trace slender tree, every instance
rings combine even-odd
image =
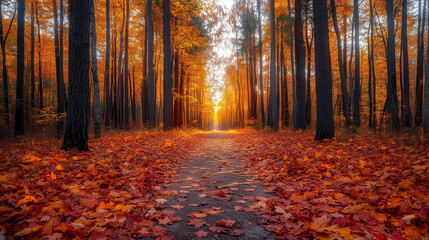
[[[94,96],[93,100],[94,108],[94,134],[95,138],[101,137],[101,125],[100,120],[101,116],[100,109],[101,109],[100,102],[100,98],[99,81],[98,77],[97,56],[97,43],[96,32],[95,21],[94,0],[91,0],[91,8],[90,27],[91,32],[90,34],[91,42],[92,74],[93,83],[94,87],[93,92]]]
[[[402,0],[402,29],[401,34],[402,46],[403,76],[403,104],[402,108],[403,114],[402,113],[404,127],[411,127],[411,111],[410,107],[409,72],[408,49],[408,40],[407,23],[408,25],[407,16],[408,18],[407,9],[407,0]]]
[[[375,128],[377,127],[376,114],[376,76],[375,72],[374,53],[374,35],[373,14],[373,7],[372,0],[370,0],[370,26],[371,34],[370,39],[371,37],[370,44],[371,48],[370,50],[371,54],[370,59],[371,57],[371,65],[370,67],[372,75],[372,109],[370,112],[370,120],[371,126],[369,126]]]
[[[172,81],[171,72],[172,74],[171,67],[171,36],[170,17],[171,13],[170,12],[170,0],[163,0],[164,15],[163,18],[163,26],[164,34],[163,32],[164,50],[164,130],[169,130],[172,126]]]
[[[270,0],[270,18],[271,40],[271,52],[270,75],[270,99],[269,103],[271,107],[269,109],[269,124],[272,130],[278,130],[279,111],[277,97],[276,69],[276,54],[275,23],[275,15],[274,0]]]
[[[354,84],[353,105],[354,103],[353,112],[353,119],[355,126],[359,127],[360,125],[360,100],[361,96],[360,77],[360,48],[359,35],[360,37],[359,30],[359,11],[358,0],[354,0],[354,10],[353,17],[354,17],[355,37],[354,42],[355,40],[355,65]]]
[[[295,0],[295,42],[296,76],[296,82],[295,86],[296,90],[297,108],[296,113],[296,124],[293,129],[305,129],[305,101],[306,93],[305,70],[305,55],[303,35],[302,20],[302,0]]]
[[[16,98],[15,124],[15,136],[24,135],[24,74],[24,66],[25,30],[25,0],[18,0],[18,17],[17,46],[17,75]]]
[[[117,122],[116,120],[117,127],[122,128],[123,126],[123,95],[123,80],[124,78],[122,60],[123,62],[123,39],[124,41],[123,34],[125,22],[125,6],[123,6],[123,16],[120,34],[120,47],[119,51],[118,68],[117,93],[116,110]]]
[[[424,90],[423,115],[423,126],[424,130],[426,133],[429,132],[429,61],[427,60],[426,59],[425,72]],[[426,57],[428,60],[429,54],[429,32],[428,30],[427,41],[428,46],[427,49]],[[428,10],[428,27],[429,25],[429,8]]]
[[[30,103],[30,114],[35,105],[35,79],[34,64],[35,42],[35,31],[34,27],[35,23],[34,10],[35,12],[34,6],[34,2],[31,2],[31,30],[30,37],[31,41],[30,52],[30,80],[31,84]]]
[[[257,0],[258,21],[258,25],[259,41],[258,45],[259,57],[259,78],[260,101],[261,121],[263,127],[265,124],[265,120],[264,101],[264,97],[263,76],[263,65],[262,44],[262,30],[261,7],[260,0]]]
[[[289,25],[289,29],[288,27],[289,32],[290,44],[289,43],[290,49],[291,68],[292,78],[292,105],[292,118],[293,126],[296,126],[296,88],[295,73],[294,54],[293,50],[294,42],[292,30],[292,16],[290,0],[288,0],[288,5]]]
[[[110,126],[110,97],[109,93],[110,89],[109,83],[110,67],[110,14],[110,1],[106,0],[106,49],[105,72],[104,76],[105,106],[105,127]]]
[[[151,127],[155,126],[156,116],[155,107],[156,103],[155,94],[155,89],[154,66],[154,60],[153,62],[154,54],[154,35],[153,30],[152,7],[152,0],[147,0],[147,32],[148,40],[147,38],[148,44],[148,81],[149,103],[149,124]]]
[[[38,7],[38,2],[36,1],[35,0],[36,18],[38,30],[38,65],[39,91],[39,108],[42,109],[44,105],[43,92],[43,82],[42,69],[41,50],[41,46],[42,46],[41,42],[40,25]]]
[[[316,134],[315,139],[318,140],[330,139],[334,137],[334,128],[332,104],[332,81],[330,61],[329,38],[327,1],[323,0],[313,0],[314,27],[315,37],[315,65],[316,85],[317,117]]]
[[[58,28],[59,30],[58,21],[57,0],[53,0],[54,12],[54,26],[55,26],[54,30],[55,52],[56,73],[57,93],[57,101],[58,105],[57,112],[59,116],[59,120],[57,121],[56,132],[56,138],[60,139],[63,134],[64,118],[61,116],[64,112],[65,107],[64,98],[64,90],[63,71],[62,56],[60,52],[60,46],[59,37],[60,39]]]
[[[126,18],[125,39],[125,54],[124,58],[125,63],[124,64],[125,70],[124,68],[125,75],[124,73],[125,85],[124,89],[125,95],[125,129],[129,130],[129,120],[130,116],[129,101],[129,61],[128,57],[129,41],[128,34],[129,36],[129,0],[126,0]]]
[[[3,82],[3,89],[4,105],[5,111],[4,116],[6,125],[9,126],[10,122],[9,115],[9,86],[6,61],[7,63],[6,52],[6,41],[15,17],[17,8],[15,8],[15,10],[11,20],[10,23],[7,33],[4,36],[3,31],[3,24],[2,5],[2,1],[0,1],[0,42],[2,54],[2,60]]]
[[[387,107],[387,111],[390,115],[390,119],[393,129],[399,129],[400,127],[399,119],[398,102],[396,84],[397,84],[396,79],[395,47],[394,30],[393,4],[393,0],[387,0],[387,12],[388,30],[387,53],[388,53],[387,58],[388,81],[387,90],[387,97],[386,101]]]
[[[331,6],[332,16],[336,35],[338,52],[338,61],[340,73],[341,83],[341,88],[343,103],[343,108],[344,116],[346,120],[346,125],[348,126],[351,124],[350,113],[349,103],[348,98],[346,73],[345,72],[342,56],[342,51],[341,36],[338,25],[335,0],[331,0],[330,2]]]
[[[90,50],[90,14],[91,0],[71,0],[69,38],[69,82],[67,120],[66,128],[63,145],[63,149],[76,148],[80,150],[87,151],[88,147],[89,107],[90,109],[89,96],[89,72]]]

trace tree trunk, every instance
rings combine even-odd
[[[355,66],[354,87],[354,94],[353,99],[354,97],[353,105],[354,103],[353,114],[353,118],[355,126],[359,127],[360,125],[360,97],[361,93],[360,80],[360,50],[359,35],[360,37],[359,30],[359,11],[358,0],[354,0],[354,11],[355,43]]]
[[[416,86],[415,109],[415,126],[420,126],[422,122],[422,111],[423,91],[423,75],[424,53],[424,44],[423,37],[424,33],[425,17],[426,1],[424,0],[423,13],[423,21],[421,18],[421,0],[419,1],[418,28],[418,35],[417,46],[418,44],[417,53],[417,61]]]
[[[257,0],[258,21],[258,25],[259,41],[258,45],[259,57],[259,76],[260,99],[260,105],[261,117],[262,127],[264,127],[265,123],[264,99],[263,70],[263,65],[262,44],[262,29],[261,10],[260,1],[262,0]]]
[[[334,127],[332,105],[332,82],[330,60],[329,41],[328,18],[327,2],[325,1],[313,0],[314,27],[315,35],[315,64],[316,84],[317,118],[316,133],[315,140],[319,140],[330,139],[334,137]]]
[[[288,0],[288,5],[289,23],[289,27],[290,47],[290,54],[291,64],[292,84],[292,118],[293,126],[295,127],[297,123],[296,122],[296,90],[295,71],[294,54],[293,49],[294,41],[292,31],[292,20],[291,7],[290,0]]]
[[[332,17],[333,19],[336,36],[337,40],[338,56],[338,61],[340,73],[342,98],[344,116],[346,120],[346,126],[349,126],[351,123],[349,105],[348,99],[347,82],[344,66],[342,56],[341,36],[338,25],[337,18],[336,9],[336,5],[335,0],[330,1],[331,5]]]
[[[394,26],[393,7],[393,0],[387,0],[388,39],[387,44],[388,51],[387,60],[388,79],[387,92],[387,97],[386,101],[387,105],[387,111],[390,115],[390,119],[393,129],[399,130],[400,128],[397,93],[396,84],[396,69],[395,58],[396,60],[395,51]]]
[[[64,112],[65,108],[64,99],[64,95],[63,68],[62,62],[61,60],[62,56],[60,52],[59,32],[57,4],[56,0],[53,0],[54,10],[54,25],[55,53],[56,71],[57,95],[57,99],[58,107],[57,112],[60,118],[57,120],[56,133],[56,138],[60,139],[63,134],[64,122],[64,118],[61,116]]]
[[[372,92],[373,96],[372,97],[373,103],[372,108],[373,106],[371,118],[372,123],[372,127],[375,128],[377,127],[376,108],[376,81],[374,57],[374,36],[373,17],[373,9],[372,0],[370,0],[370,18],[371,38],[371,59],[372,79]]]
[[[296,0],[295,5],[295,48],[296,70],[296,97],[297,101],[296,120],[296,125],[293,129],[305,129],[305,98],[306,94],[305,69],[305,55],[303,35],[302,22],[302,0]]]
[[[69,87],[68,96],[69,104],[68,104],[66,129],[64,138],[63,149],[76,148],[80,150],[87,151],[88,147],[89,107],[90,109],[89,96],[89,76],[90,46],[89,42],[90,32],[90,14],[91,0],[71,0],[71,9],[69,35]]]
[[[154,65],[153,63],[154,51],[154,38],[153,31],[152,8],[152,0],[147,0],[147,32],[148,40],[147,38],[148,44],[148,81],[149,103],[149,125],[152,127],[156,126],[155,125],[156,118],[155,107],[156,103],[155,92]]]
[[[42,70],[41,51],[41,46],[42,46],[41,42],[40,25],[38,9],[38,4],[36,0],[35,5],[36,13],[36,17],[38,29],[38,61],[39,67],[38,65],[39,89],[39,107],[41,110],[44,106],[43,95],[43,85]]]
[[[104,84],[105,84],[104,88],[105,96],[105,127],[110,126],[110,94],[109,96],[110,90],[109,86],[110,64],[110,1],[106,0],[106,53],[105,58],[106,56],[105,65]]]
[[[269,123],[272,130],[278,130],[278,113],[279,109],[277,104],[277,100],[276,67],[276,52],[275,25],[275,17],[274,0],[270,0],[270,18],[271,40],[271,52],[270,75],[270,99],[269,103],[271,106],[269,109]]]
[[[123,77],[124,79],[122,67],[123,49],[123,33],[125,22],[125,9],[123,9],[123,14],[122,25],[120,33],[120,48],[119,52],[118,69],[118,78],[117,85],[118,83],[117,94],[117,104],[116,108],[117,122],[118,128],[122,128],[123,126],[123,113],[122,115],[123,107],[123,99],[122,95],[123,89]]]
[[[31,37],[30,57],[30,71],[31,83],[30,102],[30,114],[35,106],[35,81],[34,62],[35,40],[34,23],[35,25],[34,13],[35,9],[34,8],[34,2],[31,2],[31,34],[30,39]]]
[[[164,31],[163,35],[164,47],[164,130],[169,130],[172,125],[172,92],[171,63],[171,39],[170,16],[170,0],[163,0],[164,13],[163,18],[163,29]]]
[[[427,60],[426,59],[425,72],[424,92],[424,93],[423,114],[423,128],[426,133],[429,132],[429,61]],[[426,58],[428,58],[429,56],[429,32],[428,30],[427,42],[428,46],[427,49]],[[429,25],[429,8],[428,10],[428,27]]]
[[[129,46],[129,12],[130,14],[129,5],[129,0],[126,0],[126,18],[125,39],[125,57],[124,55],[125,61],[125,66],[124,72],[125,72],[124,76],[125,84],[124,90],[125,94],[124,105],[125,103],[125,129],[128,130],[129,128],[130,109],[129,104],[129,52],[128,54]]]
[[[98,78],[97,55],[97,47],[96,30],[95,23],[94,0],[91,0],[91,15],[90,19],[91,37],[91,46],[92,68],[92,73],[94,89],[94,134],[95,138],[99,138],[101,135],[101,125],[100,120],[101,116],[100,111],[101,106],[100,105],[99,82]]]
[[[403,119],[404,127],[411,127],[411,118],[409,84],[409,71],[408,48],[408,44],[407,21],[407,0],[402,0],[402,31],[401,35],[402,43],[402,49],[403,73],[403,91],[404,95],[402,97],[404,106],[402,106],[403,112]]]
[[[313,39],[313,28],[311,31],[311,39],[309,42],[308,31],[308,10],[306,10],[305,31],[305,38],[307,54],[307,67],[306,72],[307,70],[306,85],[306,123],[309,127],[311,124],[311,83],[310,85],[311,79],[311,55]]]
[[[18,19],[17,42],[17,76],[16,97],[16,101],[15,124],[15,136],[24,135],[24,74],[24,62],[25,58],[24,54],[25,40],[25,0],[18,0]]]

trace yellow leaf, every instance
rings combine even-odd
[[[306,161],[310,160],[309,159],[307,155],[305,155],[303,160]]]
[[[117,205],[116,205],[114,209],[119,211],[120,210],[122,209],[123,205],[119,204]]]
[[[95,167],[91,164],[90,163],[87,167],[87,171],[89,172],[93,170],[94,168]]]
[[[366,164],[366,162],[362,160],[359,161],[360,167],[360,168],[364,168]]]
[[[376,219],[381,222],[387,221],[387,218],[385,214],[379,214],[375,216],[375,220]]]
[[[61,165],[59,164],[56,166],[56,170],[62,171],[63,169],[64,171],[64,167]]]
[[[128,205],[124,205],[126,206],[122,206],[121,210],[122,212],[126,212],[126,213],[131,211],[132,209],[132,207]]]
[[[319,152],[318,151],[315,155],[316,158],[318,158],[322,157],[322,154]]]
[[[331,173],[328,171],[324,174],[329,178],[331,177]]]
[[[50,175],[50,180],[55,180],[56,178],[56,176],[52,171]]]
[[[335,157],[333,155],[329,155],[328,154],[327,159],[331,159]]]
[[[345,196],[345,195],[341,193],[337,193],[336,195],[335,193],[335,199],[337,199],[337,200]]]
[[[26,228],[21,231],[16,233],[15,234],[16,237],[20,237],[30,234],[32,232],[30,228]]]
[[[286,156],[285,154],[283,157],[283,160],[287,160],[288,158],[287,154]]]
[[[412,184],[414,183],[407,179],[405,180],[403,180],[397,185],[402,188],[407,188]]]
[[[105,209],[106,207],[105,203],[104,202],[100,202],[99,207],[98,205],[97,210],[100,209]]]

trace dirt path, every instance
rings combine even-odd
[[[258,202],[275,197],[265,192],[260,182],[252,178],[249,174],[245,172],[234,152],[232,133],[212,132],[210,133],[201,133],[200,140],[189,153],[189,162],[180,169],[176,176],[176,180],[167,187],[171,194],[164,198],[168,201],[166,209],[176,211],[175,216],[179,216],[183,220],[166,226],[169,235],[174,235],[174,239],[198,239],[202,238],[211,239],[274,239],[276,235],[267,231],[258,223],[261,219],[257,214]]]

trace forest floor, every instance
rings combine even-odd
[[[429,145],[398,136],[382,138],[365,135],[350,136],[322,142],[313,141],[313,131],[297,132],[281,131],[277,133],[248,130],[221,132],[182,131],[161,132],[155,131],[106,132],[102,138],[90,140],[90,152],[64,151],[59,149],[62,141],[25,138],[0,140],[0,239],[16,238],[35,239],[85,239],[89,238],[114,239],[276,239],[429,239]]]

